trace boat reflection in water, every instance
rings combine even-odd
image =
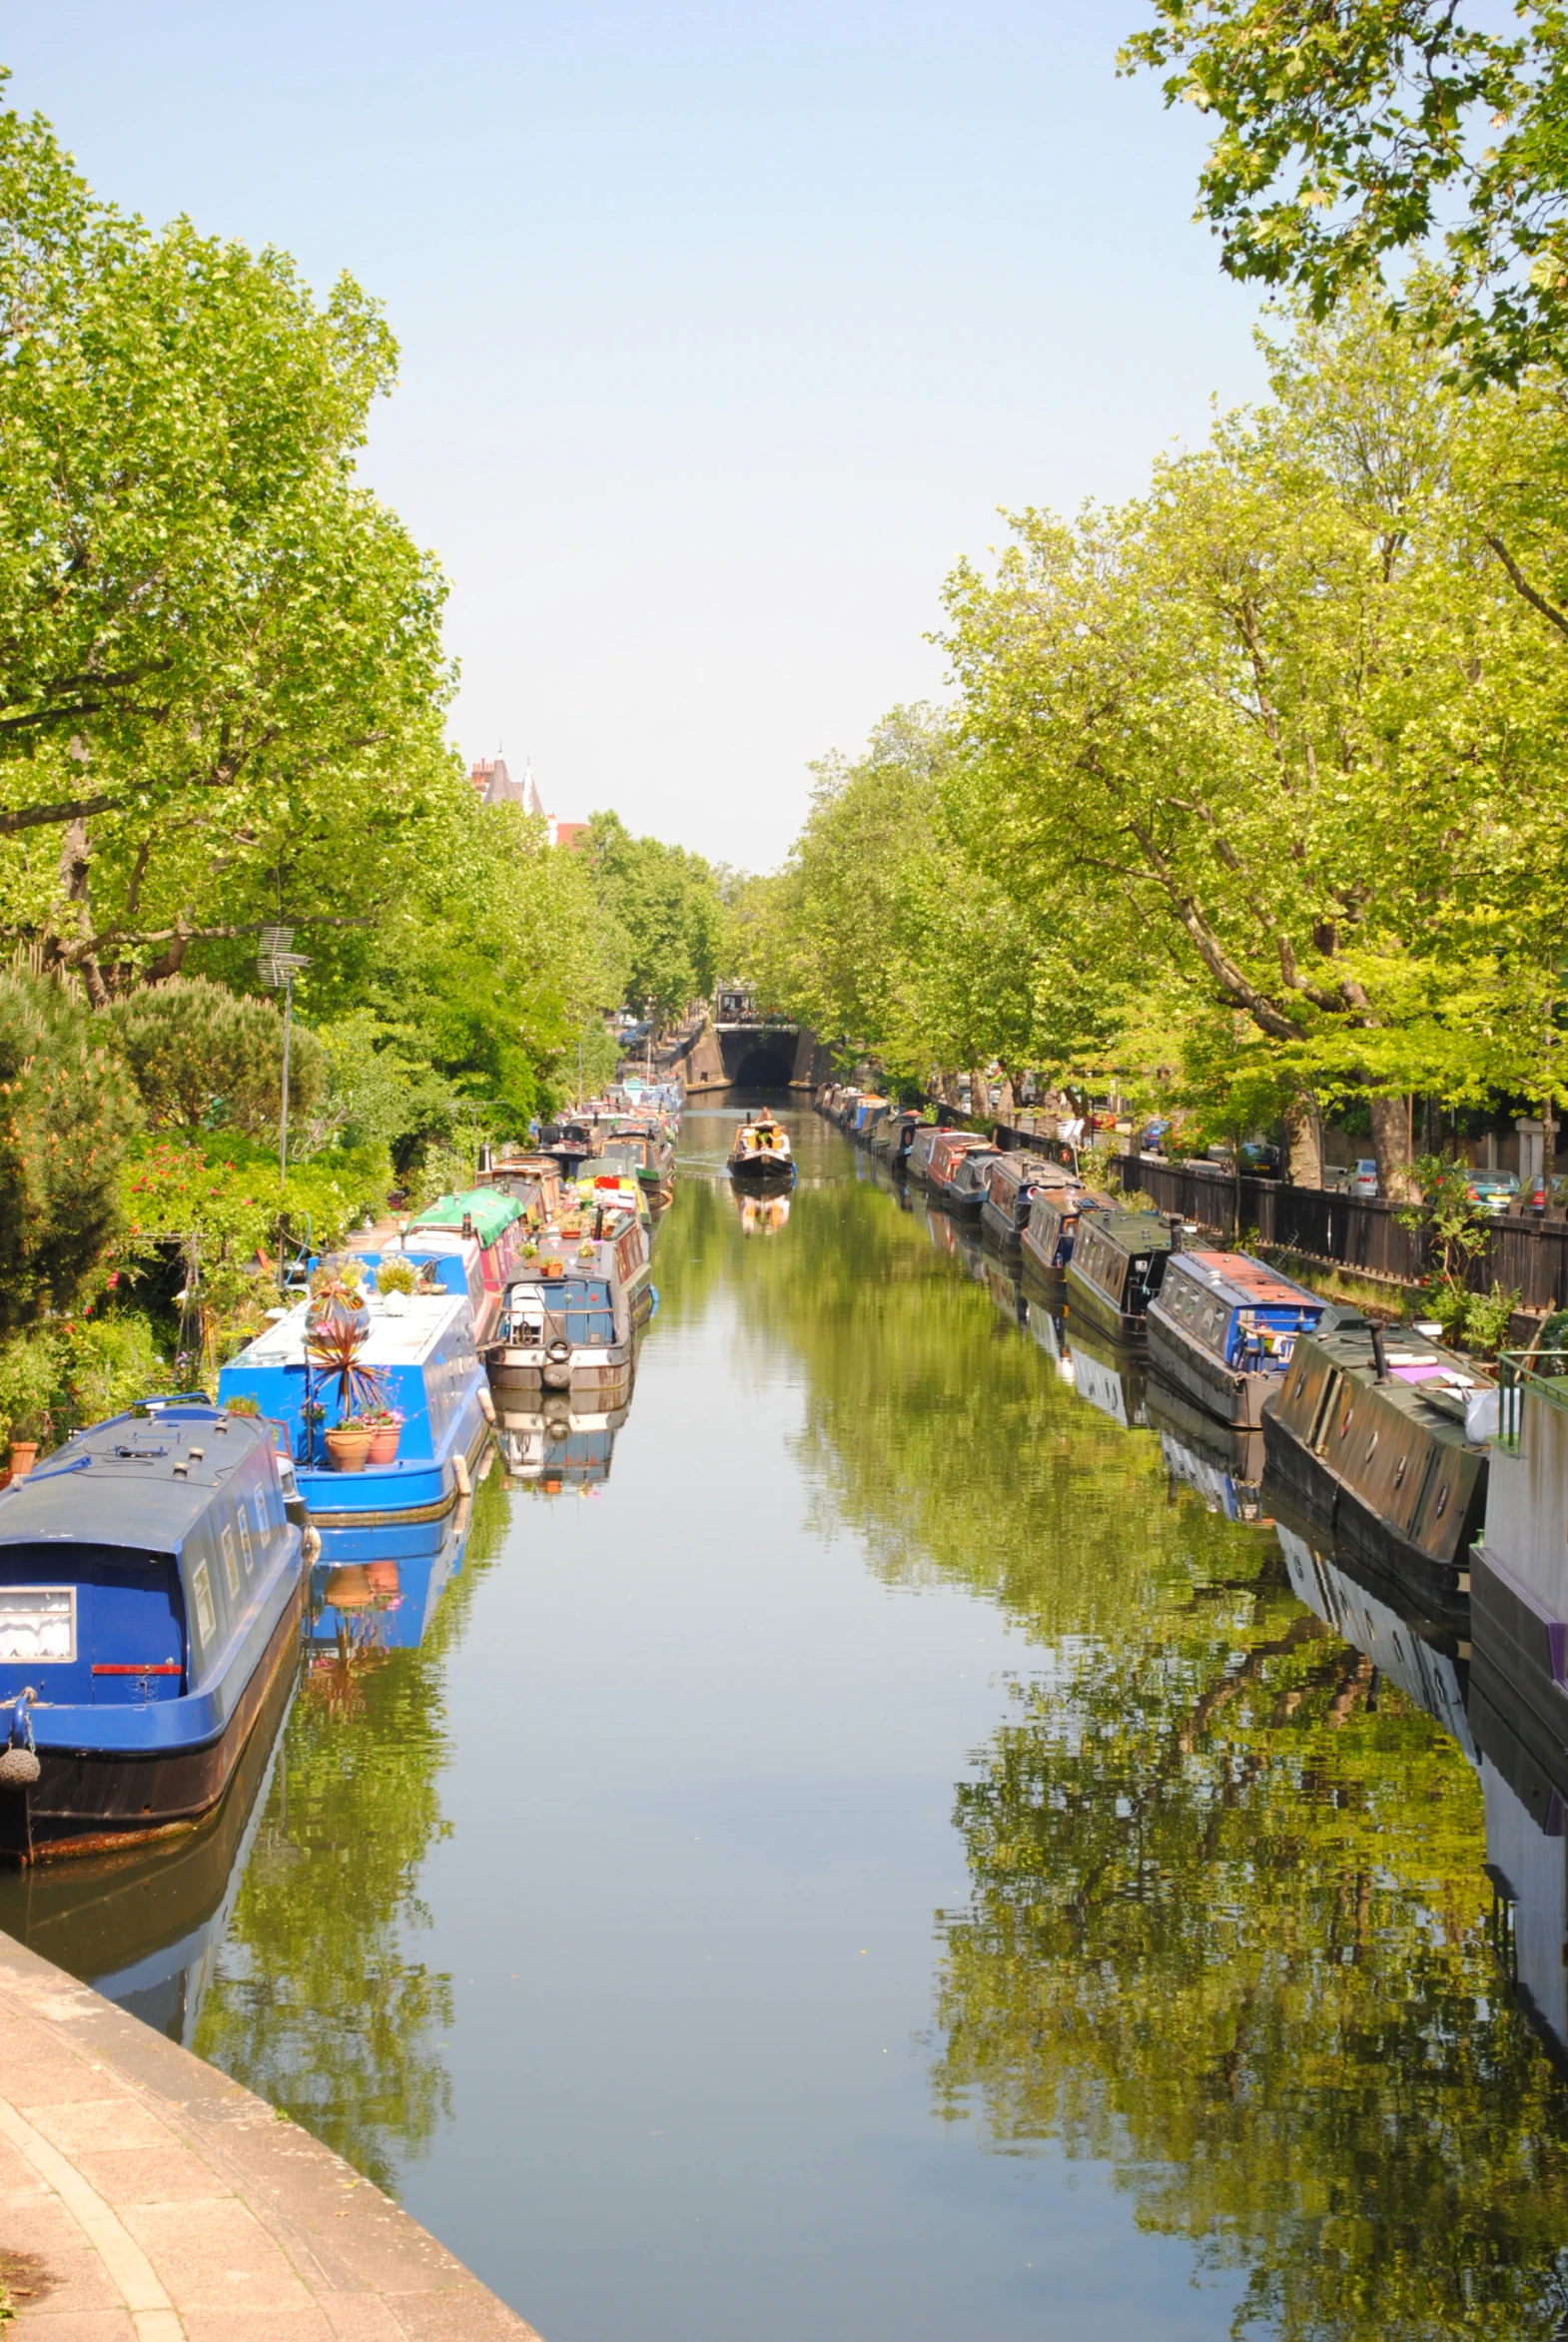
[[[310,1616],[307,1627],[308,1663],[313,1673],[374,1662],[377,1654],[417,1647],[424,1637],[444,1587],[460,1564],[468,1529],[472,1501],[464,1497],[444,1522],[434,1523],[422,1549],[392,1559],[343,1564],[319,1563],[312,1572]],[[486,1447],[480,1476],[492,1466],[493,1449]]]
[[[1496,1896],[1493,1939],[1517,2000],[1542,2039],[1560,2073],[1568,2075],[1568,1755],[1541,1735],[1526,1704],[1509,1694],[1489,1668],[1472,1683],[1469,1715],[1478,1749],[1485,1815],[1487,1871]]]
[[[497,1434],[507,1487],[519,1487],[547,1496],[598,1488],[609,1478],[615,1438],[628,1417],[632,1386],[628,1379],[623,1398],[612,1408],[593,1410],[558,1403],[533,1410],[509,1405],[498,1419]]]
[[[788,1223],[793,1199],[789,1193],[760,1193],[743,1191],[731,1185],[730,1193],[745,1235],[770,1235],[778,1233]]]
[[[1082,1398],[1125,1428],[1146,1427],[1149,1421],[1147,1406],[1148,1371],[1146,1354],[1109,1341],[1075,1315],[1068,1320],[1066,1330],[1072,1353],[1074,1386]]]
[[[298,1676],[293,1664],[279,1670],[222,1802],[196,1830],[158,1849],[0,1872],[0,1928],[184,2046],[193,2047],[196,2022],[261,1816]]]
[[[1262,1489],[1264,1453],[1261,1429],[1245,1429],[1224,1424],[1158,1372],[1149,1373],[1146,1403],[1149,1424],[1161,1434],[1162,1449],[1171,1481],[1192,1488],[1208,1510],[1234,1521],[1256,1523],[1265,1517]]]
[[[1396,1581],[1385,1579],[1358,1557],[1341,1549],[1298,1514],[1274,1522],[1292,1590],[1340,1639],[1361,1653],[1375,1670],[1443,1728],[1473,1765],[1480,1763],[1469,1719],[1471,1687],[1469,1643],[1445,1620],[1421,1615],[1400,1597]]]
[[[1026,1286],[1024,1324],[1030,1336],[1052,1361],[1060,1379],[1072,1386],[1076,1379],[1076,1364],[1067,1338],[1065,1313],[1060,1303],[1053,1305],[1034,1296]]]

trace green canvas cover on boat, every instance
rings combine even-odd
[[[477,1188],[441,1195],[409,1222],[410,1229],[435,1227],[460,1231],[464,1215],[470,1219],[473,1231],[482,1245],[492,1244],[509,1224],[521,1215],[522,1206],[516,1198],[489,1188]]]

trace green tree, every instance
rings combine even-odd
[[[601,916],[619,936],[624,967],[624,998],[660,1023],[680,1014],[690,1002],[710,995],[720,975],[719,956],[725,937],[725,911],[714,872],[702,857],[650,837],[633,837],[612,811],[593,814],[583,846],[594,879]]]
[[[135,1081],[150,1127],[226,1127],[254,1138],[275,1137],[280,1121],[284,1040],[283,1019],[270,1001],[239,995],[204,979],[172,979],[113,1003],[102,1016]],[[316,1038],[301,1027],[292,1039],[290,1070],[292,1113],[308,1118],[326,1085],[326,1056]]]

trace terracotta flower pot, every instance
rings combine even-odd
[[[394,1425],[375,1427],[371,1433],[368,1460],[371,1466],[391,1465],[396,1458],[400,1437],[401,1425]]]
[[[344,1471],[361,1471],[366,1467],[372,1443],[372,1433],[362,1426],[348,1425],[329,1430],[325,1435],[325,1443],[330,1463],[336,1469]]]
[[[36,1441],[13,1441],[10,1446],[11,1472],[13,1479],[26,1476],[35,1465],[40,1443]]]
[[[367,1566],[360,1564],[336,1567],[329,1574],[324,1591],[327,1603],[342,1610],[366,1608],[374,1597]]]

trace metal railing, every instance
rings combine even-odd
[[[1568,1351],[1558,1348],[1546,1350],[1533,1347],[1500,1352],[1497,1361],[1499,1392],[1499,1425],[1496,1444],[1511,1454],[1518,1454],[1522,1412],[1522,1393],[1528,1385],[1553,1404],[1568,1411]]]

